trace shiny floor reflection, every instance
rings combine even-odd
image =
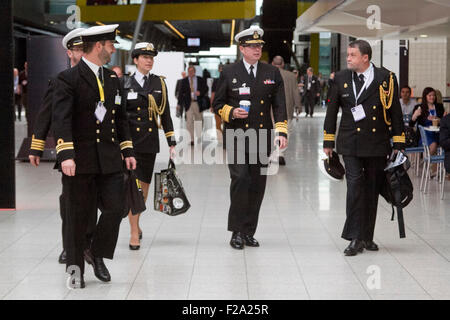
[[[14,213],[0,211],[0,299],[450,299],[450,183],[447,183],[445,200],[440,200],[436,180],[431,181],[428,195],[422,195],[416,189],[414,201],[405,209],[407,239],[399,239],[397,221],[390,221],[391,209],[384,201],[380,199],[375,238],[381,249],[377,252],[365,252],[355,257],[345,257],[342,252],[348,243],[340,237],[345,216],[345,183],[330,182],[316,167],[321,153],[323,113],[319,113],[313,118],[301,118],[293,123],[293,133],[286,156],[287,166],[281,167],[278,175],[269,177],[256,237],[261,244],[261,248],[246,248],[242,251],[233,250],[228,243],[231,234],[226,231],[229,196],[229,173],[225,165],[181,165],[177,168],[192,205],[187,215],[168,217],[152,210],[151,200],[141,219],[144,235],[139,252],[128,250],[129,232],[129,221],[123,220],[114,260],[106,263],[112,275],[112,283],[99,283],[88,266],[85,277],[87,287],[83,290],[68,290],[65,284],[64,266],[58,264],[57,259],[61,249],[61,223],[57,205],[60,192],[60,174],[52,169],[53,163],[44,163],[38,168],[33,168],[27,163],[17,163],[17,198],[18,210]],[[162,144],[162,151],[157,157],[156,171],[167,165],[168,147]],[[415,187],[419,185],[419,178],[413,176]]]

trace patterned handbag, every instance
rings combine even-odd
[[[169,160],[168,168],[158,173],[155,172],[154,179],[155,184],[154,195],[154,209],[168,215],[173,216],[185,213],[190,208],[190,204],[187,198],[183,187],[181,181],[177,175],[174,162]]]

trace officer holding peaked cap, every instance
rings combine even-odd
[[[128,116],[130,129],[137,162],[137,166],[135,173],[141,184],[145,200],[147,200],[148,193],[153,173],[156,155],[160,152],[159,139],[159,128],[163,127],[172,158],[175,153],[175,137],[173,125],[170,113],[170,109],[167,92],[167,87],[164,76],[159,76],[151,73],[154,63],[154,58],[158,53],[152,43],[142,42],[137,43],[131,54],[134,62],[137,68],[136,72],[130,76],[124,75],[121,80],[123,88],[122,97]],[[130,211],[129,216],[131,235],[129,246],[130,250],[138,250],[140,247],[140,240],[142,237],[142,232],[139,226],[139,222],[140,214],[133,215]]]
[[[114,254],[124,207],[124,189],[122,156],[128,169],[135,169],[136,163],[126,113],[123,107],[120,83],[115,73],[102,66],[109,62],[115,50],[114,45],[117,25],[107,25],[89,28],[81,33],[84,55],[78,65],[59,74],[53,99],[53,114],[54,136],[57,142],[57,164],[63,173],[63,191],[66,210],[66,230],[67,272],[73,274],[73,287],[84,287],[84,260],[93,265],[95,276],[102,281],[110,281],[111,277],[102,258],[112,259]],[[97,223],[92,241],[86,250],[85,240],[88,222],[97,208],[101,209],[101,214]]]
[[[274,145],[278,143],[280,148],[285,148],[287,144],[287,120],[284,87],[282,78],[279,69],[271,65],[259,62],[264,44],[262,29],[256,26],[252,26],[236,35],[235,39],[243,56],[242,60],[236,63],[224,66],[217,87],[213,104],[214,110],[222,119],[224,123],[224,145],[227,151],[231,180],[230,191],[231,201],[228,219],[228,230],[232,232],[230,244],[234,249],[243,249],[245,245],[255,247],[260,245],[254,237],[256,231],[260,209],[264,195],[266,183],[266,176],[261,168],[267,168],[268,158]],[[239,106],[242,100],[250,101],[249,112]],[[273,127],[271,112],[272,110],[275,122],[275,140],[272,139],[271,131]],[[251,136],[256,137],[257,141],[248,140]]]

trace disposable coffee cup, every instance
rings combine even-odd
[[[244,111],[249,112],[250,108],[251,102],[247,100],[243,100],[239,101],[239,106],[240,108],[246,110]]]

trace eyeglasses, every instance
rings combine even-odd
[[[249,47],[253,49],[260,48],[258,49],[262,49],[263,48],[263,44],[248,44],[243,47]]]

